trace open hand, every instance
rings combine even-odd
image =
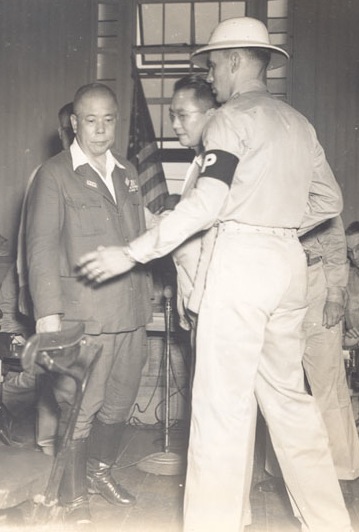
[[[77,264],[78,273],[80,277],[84,277],[91,281],[95,281],[97,283],[101,283],[115,276],[125,273],[133,268],[136,262],[128,253],[127,248],[114,246],[106,247],[100,246],[96,251],[85,254],[79,260]]]
[[[344,315],[344,306],[339,303],[330,301],[326,301],[323,312],[323,326],[329,329],[334,326],[340,322]]]

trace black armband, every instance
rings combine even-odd
[[[239,161],[238,157],[228,152],[221,150],[210,150],[205,152],[204,159],[199,177],[211,177],[219,180],[225,183],[230,187],[232,183],[235,171]]]

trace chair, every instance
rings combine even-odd
[[[21,362],[23,370],[39,374],[46,373],[54,384],[54,397],[66,397],[66,401],[72,405],[67,410],[67,418],[62,420],[63,432],[59,439],[56,456],[52,457],[34,449],[25,449],[10,445],[0,445],[0,510],[16,507],[27,501],[31,502],[28,518],[32,524],[37,523],[46,523],[57,511],[57,497],[65,465],[68,446],[72,438],[82,399],[93,368],[100,355],[102,347],[84,336],[84,327],[81,323],[70,329],[54,333],[45,333],[34,335],[28,340],[21,354]],[[64,382],[70,382],[75,385],[71,388],[62,386]]]

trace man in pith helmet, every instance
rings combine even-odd
[[[250,518],[245,512],[250,482],[257,403],[264,414],[296,515],[301,521],[303,530],[314,532],[349,532],[351,527],[329,449],[327,436],[319,410],[313,398],[305,390],[301,361],[303,355],[302,324],[306,309],[306,257],[297,236],[342,212],[342,196],[313,128],[301,114],[269,93],[265,84],[266,71],[286,62],[289,54],[270,43],[267,28],[259,21],[245,16],[220,22],[212,34],[208,44],[193,53],[193,61],[209,68],[207,77],[221,107],[208,122],[203,134],[204,160],[196,188],[157,226],[123,248],[108,248],[85,255],[80,261],[81,273],[100,283],[110,277],[127,271],[137,263],[144,263],[169,252],[192,234],[217,223],[218,231],[199,312],[197,336],[197,357],[192,396],[192,412],[184,511],[185,532],[242,531]]]

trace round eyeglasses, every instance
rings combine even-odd
[[[169,116],[170,120],[172,123],[174,122],[176,118],[182,123],[183,123],[188,119],[191,114],[201,113],[201,111],[199,110],[195,110],[189,111],[191,110],[185,111],[183,111],[176,113],[170,110],[169,112]]]

